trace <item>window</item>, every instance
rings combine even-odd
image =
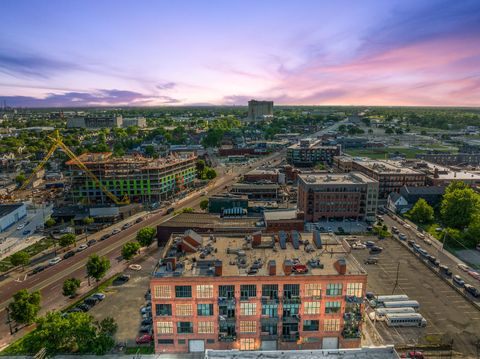
[[[283,288],[283,292],[284,298],[286,298],[290,299],[293,297],[299,297],[300,293],[300,288],[299,284],[285,284]]]
[[[351,296],[355,296],[360,298],[364,295],[362,295],[363,284],[361,283],[347,283],[347,286],[346,295]]]
[[[251,315],[255,315],[256,313],[256,303],[240,303],[240,315],[246,316]]]
[[[321,297],[321,284],[316,283],[312,283],[310,284],[306,284],[305,287],[305,296],[308,297]]]
[[[240,289],[241,299],[245,299],[254,298],[256,297],[256,285],[241,285]]]
[[[197,298],[207,299],[208,298],[213,298],[213,285],[197,285],[196,289],[197,291]]]
[[[325,307],[325,313],[329,314],[330,313],[336,313],[340,312],[341,304],[339,301],[334,301],[336,302],[326,302]]]
[[[172,345],[174,344],[174,340],[172,339],[158,339],[158,344],[167,345]]]
[[[255,348],[255,339],[253,338],[241,338],[240,341],[240,350],[254,350]]]
[[[180,334],[188,334],[193,333],[193,323],[191,322],[177,322],[177,333]]]
[[[193,314],[192,305],[190,304],[176,304],[175,311],[176,315],[179,316],[192,316]]]
[[[303,325],[303,330],[306,331],[318,331],[319,329],[319,320],[304,320]]]
[[[192,293],[191,286],[175,286],[175,292],[176,298],[190,298],[192,297]]]
[[[256,322],[254,321],[240,321],[240,333],[256,333]]]
[[[197,304],[197,312],[198,316],[212,316],[213,314],[213,304]]]
[[[207,344],[214,344],[215,342],[215,340],[213,339],[207,339],[206,342],[207,340]]]
[[[198,333],[201,334],[210,334],[214,333],[214,322],[198,322]]]
[[[157,323],[157,333],[160,334],[173,334],[173,322],[169,322],[159,321]]]
[[[340,319],[325,319],[324,324],[324,331],[329,332],[335,331],[339,331],[340,329]]]
[[[327,284],[326,295],[327,296],[340,296],[342,293],[342,284],[340,283],[330,283],[332,284]]]
[[[156,316],[171,316],[172,314],[172,305],[170,304],[156,304]]]
[[[283,316],[286,317],[290,317],[295,316],[299,314],[299,304],[284,304],[283,307]]]
[[[186,340],[184,339],[179,339],[178,342],[179,345],[185,345],[186,344]]]
[[[277,299],[278,297],[278,285],[276,284],[266,284],[262,285],[262,297],[266,297],[270,299]]]
[[[263,304],[262,307],[262,315],[270,317],[277,317],[278,315],[278,305],[276,304]]]
[[[304,305],[304,313],[305,315],[309,315],[320,314],[320,302],[316,301],[314,302],[305,302]]]
[[[159,299],[167,299],[171,298],[171,287],[167,285],[161,285],[157,286],[154,286],[154,298]]]

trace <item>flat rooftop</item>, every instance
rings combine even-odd
[[[322,145],[322,140],[314,140],[310,139],[310,141],[308,144],[308,140],[303,140],[288,147],[290,149],[336,149],[339,147],[336,145]]]
[[[422,164],[428,166],[424,169],[427,169],[429,175],[432,176],[436,173],[434,172],[437,171],[438,179],[449,180],[455,180],[476,181],[480,181],[480,174],[465,170],[456,171],[450,168],[425,161],[422,161]]]
[[[24,205],[23,203],[17,203],[13,204],[0,204],[0,217],[3,217],[7,215],[16,210]]]
[[[171,164],[174,164],[193,159],[195,156],[192,152],[191,156],[183,154],[183,155],[174,154],[164,157],[153,159],[140,156],[131,156],[113,157],[112,152],[103,152],[99,153],[85,153],[78,156],[77,157],[81,162],[87,165],[102,164],[133,164],[143,169],[150,169],[161,168]],[[65,165],[77,165],[77,162],[73,160],[68,160]]]
[[[359,184],[376,183],[377,181],[359,172],[351,172],[346,174],[324,173],[313,173],[299,174],[298,177],[304,183],[312,185],[317,184],[329,184],[333,185],[354,184]]]
[[[366,159],[368,160],[356,158],[355,157],[354,162],[361,165],[366,168],[373,170],[379,173],[390,174],[416,174],[421,175],[425,173],[408,167],[401,166],[398,161],[378,160],[374,160]]]
[[[292,265],[299,264],[309,269],[307,273],[298,273],[292,272],[291,276],[332,275],[339,275],[338,271],[334,265],[339,260],[346,260],[346,275],[363,275],[367,273],[348,252],[334,234],[320,233],[322,248],[317,248],[314,239],[314,234],[308,232],[296,233],[298,246],[294,246],[294,240],[286,240],[282,246],[281,234],[271,235],[261,234],[260,245],[254,245],[253,235],[237,235],[239,236],[212,234],[198,234],[192,231],[188,231],[184,234],[173,234],[170,239],[162,254],[162,258],[177,258],[176,271],[168,270],[166,265],[157,266],[154,272],[154,277],[181,277],[214,276],[213,268],[218,261],[222,261],[222,277],[253,276],[269,276],[269,261],[274,260],[276,265],[276,276],[285,276],[283,265],[286,260],[291,261]],[[188,239],[189,233],[202,243],[190,252],[185,252],[183,243]]]
[[[260,227],[256,224],[262,219],[258,217],[226,218],[222,218],[218,215],[205,213],[180,213],[167,221],[158,225],[158,227],[197,228],[204,228],[216,230],[223,229],[246,228],[246,227],[251,228]]]

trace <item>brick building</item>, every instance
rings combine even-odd
[[[304,213],[300,212],[295,209],[281,209],[277,210],[265,210],[263,213],[264,222],[266,227],[266,231],[269,232],[290,231],[292,230],[303,231],[304,229]]]
[[[280,231],[279,236],[255,234],[244,236],[227,236],[199,235],[191,231],[183,235],[173,235],[164,251],[159,265],[155,268],[151,283],[155,353],[179,353],[203,351],[207,349],[269,350],[348,348],[359,347],[361,342],[361,314],[368,275],[334,236],[316,233],[301,233],[294,231],[289,234]]]
[[[280,183],[280,173],[278,169],[254,169],[254,170],[247,172],[243,177],[244,182],[253,183],[259,182],[263,182]],[[284,175],[281,176],[284,178]]]
[[[305,213],[305,220],[314,222],[322,220],[327,220],[331,218],[340,219],[350,218],[357,220],[366,220],[371,221],[375,220],[376,211],[379,187],[379,182],[357,172],[352,172],[348,174],[303,174],[299,175],[297,200],[299,210]]]
[[[310,139],[303,139],[298,143],[290,146],[287,150],[286,158],[288,163],[300,167],[311,167],[319,163],[328,165],[332,165],[334,156],[339,156],[341,153],[341,145],[327,146],[322,145],[322,141],[320,140],[315,141]]]

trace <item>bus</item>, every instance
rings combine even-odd
[[[385,315],[386,320],[386,324],[391,327],[425,327],[427,324],[427,322],[420,313],[389,313]]]
[[[412,300],[406,300],[404,301],[400,301],[384,302],[383,305],[384,308],[400,308],[411,307],[415,309],[416,310],[418,310],[420,306],[418,301]]]
[[[409,313],[414,313],[416,312],[414,308],[410,307],[403,307],[401,308],[379,308],[369,314],[369,318],[372,320],[382,321],[385,320],[385,315],[387,314],[396,313],[400,313],[404,314]]]
[[[371,306],[376,307],[380,306],[381,307],[386,302],[396,301],[394,302],[402,301],[406,301],[410,298],[406,295],[379,295],[372,301]]]

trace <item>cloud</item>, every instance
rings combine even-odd
[[[178,85],[174,82],[164,82],[166,83],[161,83],[156,85],[156,88],[160,90],[166,90],[175,88]]]
[[[50,77],[54,74],[62,71],[77,70],[81,68],[79,65],[68,62],[31,54],[12,53],[12,51],[0,50],[0,72],[16,77],[32,77],[46,79]]]
[[[0,101],[6,101],[9,106],[20,107],[79,107],[102,106],[142,106],[168,104],[176,104],[180,100],[167,96],[151,96],[132,91],[112,89],[102,89],[92,92],[79,92],[51,93],[43,98],[39,98],[27,96],[6,96],[0,97]]]

